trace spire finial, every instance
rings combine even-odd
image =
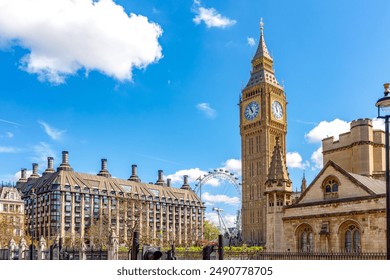
[[[303,170],[303,176],[301,186],[301,193],[302,193],[306,190],[307,186],[307,184],[305,176],[305,170]]]
[[[261,35],[263,35],[264,25],[262,17],[260,20],[260,27]]]

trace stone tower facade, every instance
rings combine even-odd
[[[283,226],[284,206],[291,205],[292,201],[292,183],[289,177],[284,157],[279,141],[279,138],[276,138],[276,144],[274,148],[269,169],[265,192],[266,200],[266,206],[267,210],[266,215],[267,225],[266,246],[267,250],[276,252],[281,251],[284,245],[283,232],[284,234]]]
[[[240,127],[242,158],[242,226],[244,242],[265,245],[267,237],[267,199],[265,193],[265,184],[268,178],[269,169],[273,150],[276,145],[276,139],[279,139],[279,147],[285,163],[286,151],[286,138],[287,128],[286,107],[287,103],[283,88],[278,82],[274,74],[273,64],[273,60],[267,48],[264,37],[264,30],[262,20],[260,23],[260,38],[257,50],[252,60],[252,68],[250,78],[241,95],[239,103],[240,111]]]
[[[323,151],[323,161],[324,165],[330,160],[336,163],[345,170],[352,173],[359,174],[379,179],[384,178],[385,162],[385,136],[383,131],[373,129],[372,120],[370,119],[359,119],[351,122],[350,127],[350,131],[339,135],[339,139],[335,142],[334,137],[330,137],[323,139],[322,143]]]

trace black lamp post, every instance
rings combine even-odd
[[[390,260],[390,183],[389,162],[390,164],[389,155],[389,129],[390,107],[390,88],[389,90],[390,82],[383,85],[385,89],[384,93],[384,97],[380,98],[375,104],[378,109],[378,118],[381,118],[385,120],[385,151],[386,173],[386,256],[387,260]],[[386,115],[381,115],[381,110],[384,114]]]
[[[36,195],[34,187],[31,191],[32,207],[31,212],[32,210],[31,229],[31,241],[32,239],[30,254],[30,259],[33,260],[34,258],[34,247],[35,249],[34,242],[35,230],[34,217],[35,207],[35,203]]]

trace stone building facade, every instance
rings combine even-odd
[[[355,163],[348,163],[340,151],[333,152],[324,148],[328,153],[324,160],[324,166],[310,185],[306,187],[306,180],[302,179],[301,193],[293,193],[292,184],[289,178],[281,147],[277,139],[271,161],[267,181],[265,185],[266,190],[264,194],[267,202],[267,238],[265,246],[268,251],[281,252],[286,251],[297,252],[385,252],[386,236],[386,184],[383,177],[384,172],[377,169],[369,174],[365,173],[376,162],[381,162],[384,150],[383,142],[377,141],[375,145],[378,151],[366,153],[370,142],[360,140],[366,136],[368,130],[372,134],[382,135],[382,131],[373,131],[371,119],[362,119],[351,122],[351,129],[357,135],[344,150],[347,154],[351,152],[352,146],[355,154],[364,155],[364,160],[358,161],[355,156]],[[327,148],[331,147],[330,138],[323,141]],[[361,174],[350,172],[347,168],[356,168]],[[339,147],[339,142],[335,141],[334,145]],[[348,164],[346,168],[341,167],[344,164]],[[345,138],[350,132],[343,134]],[[354,160],[352,155],[350,161]]]
[[[107,160],[102,158],[101,171],[95,175],[75,172],[69,163],[68,152],[64,151],[62,155],[62,162],[56,171],[53,167],[53,158],[48,158],[48,165],[41,177],[38,173],[38,166],[33,163],[33,173],[28,179],[22,169],[22,176],[17,184],[17,188],[22,192],[25,203],[25,211],[28,229],[34,226],[36,237],[53,238],[57,236],[74,240],[91,240],[97,232],[114,232],[120,239],[122,243],[130,240],[133,230],[138,231],[142,242],[165,244],[172,242],[179,244],[192,244],[203,237],[204,206],[199,198],[189,186],[185,175],[182,188],[175,188],[170,185],[170,181],[164,182],[162,170],[158,171],[158,179],[155,184],[149,183],[143,183],[137,175],[137,165],[132,165],[132,173],[129,179],[112,178],[107,168]]]
[[[350,131],[339,135],[339,138],[336,142],[333,137],[324,138],[322,142],[324,163],[330,160],[337,162],[340,167],[349,172],[368,176],[380,179],[380,178],[384,178],[385,162],[385,152],[384,148],[385,144],[385,136],[384,131],[373,129],[372,120],[368,119],[359,119],[351,122],[350,127]]]
[[[21,194],[15,187],[6,185],[7,186],[0,186],[0,225],[3,229],[0,229],[2,237],[10,239],[13,237],[19,237],[23,235],[24,229],[24,203],[21,198]],[[7,242],[10,240],[4,240]]]
[[[265,245],[266,250],[271,252],[298,251],[311,252],[316,251],[381,252],[385,251],[386,237],[385,187],[384,174],[385,166],[384,131],[374,130],[370,119],[360,119],[351,122],[350,131],[341,135],[336,142],[333,137],[324,139],[322,143],[323,153],[323,168],[308,187],[304,177],[300,192],[293,192],[286,164],[287,103],[283,87],[276,80],[273,69],[273,61],[266,46],[261,22],[259,46],[252,61],[251,77],[240,98],[240,127],[242,154],[242,226],[244,243]]]
[[[282,220],[283,224],[283,243],[280,249],[284,250],[309,252],[316,251],[325,252],[329,251],[366,252],[385,252],[386,236],[385,185],[384,181],[346,171],[330,159],[307,189],[301,195],[297,203],[284,207]]]
[[[283,226],[282,231],[284,236],[282,248],[287,250],[310,251],[350,251],[381,252],[385,251],[386,229],[386,185],[384,179],[384,171],[385,167],[384,158],[384,132],[380,130],[373,130],[371,119],[359,119],[351,122],[349,132],[339,135],[339,140],[335,141],[333,137],[324,139],[322,143],[324,167],[309,186],[304,188],[296,203],[283,208]]]
[[[278,139],[284,162],[285,159],[287,124],[286,112],[287,102],[283,87],[280,85],[275,76],[273,65],[273,59],[270,54],[265,43],[263,23],[261,21],[260,26],[260,35],[259,44],[255,54],[251,62],[252,66],[251,74],[247,84],[242,90],[239,102],[240,114],[240,127],[241,143],[242,165],[242,230],[244,241],[253,244],[265,244],[266,240],[268,223],[266,210],[267,198],[265,194],[266,190],[265,186],[271,162],[272,153],[277,139]]]

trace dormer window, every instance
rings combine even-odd
[[[338,194],[339,186],[340,185],[339,181],[336,177],[332,176],[328,176],[324,181],[322,185],[323,190],[324,194],[324,199],[331,199],[338,198]]]

